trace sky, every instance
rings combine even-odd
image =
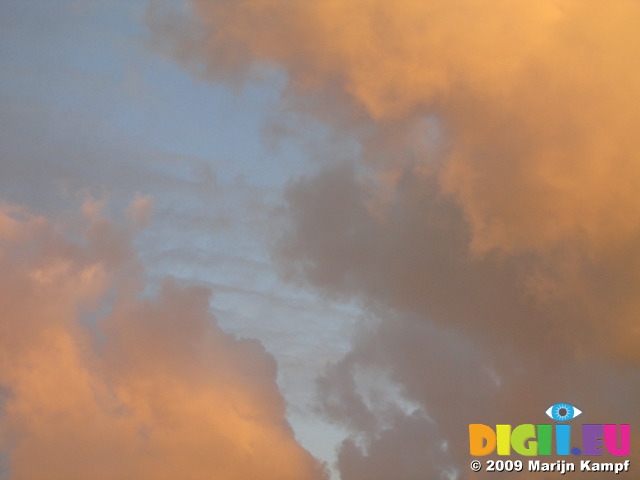
[[[564,401],[582,409],[585,423],[631,423],[632,446],[638,442],[640,387],[640,159],[640,124],[639,5],[634,1],[557,0],[527,1],[236,0],[4,1],[0,3],[0,373],[0,479],[135,479],[396,480],[494,478],[469,470],[468,424],[545,423],[548,406]],[[511,478],[544,478],[523,471]]]

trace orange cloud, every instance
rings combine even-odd
[[[526,421],[555,395],[578,399],[593,416],[618,412],[620,422],[637,422],[638,372],[640,257],[640,136],[640,119],[634,99],[640,98],[639,3],[632,0],[602,2],[591,0],[492,1],[272,0],[190,0],[194,15],[189,29],[169,29],[153,11],[149,19],[175,58],[209,79],[243,80],[266,67],[286,73],[289,84],[283,100],[354,140],[363,148],[354,168],[329,167],[290,186],[287,196],[291,225],[280,243],[279,255],[286,272],[333,296],[359,299],[384,321],[377,327],[362,327],[355,348],[321,380],[322,405],[326,416],[352,430],[354,436],[340,447],[339,466],[344,478],[388,478],[390,470],[410,473],[415,466],[429,468],[433,478],[468,472],[464,431],[479,416],[501,421],[497,413]],[[385,373],[425,414],[398,411],[396,417],[363,393],[358,383],[364,372]],[[434,461],[404,456],[416,440],[423,442]],[[422,438],[408,420],[426,421]],[[390,428],[381,430],[380,419],[389,417]]]
[[[154,297],[141,295],[140,269],[130,248],[129,228],[119,228],[91,209],[87,223],[61,222],[34,216],[15,207],[3,206],[0,212],[0,379],[3,394],[0,406],[0,446],[8,452],[12,479],[202,479],[324,479],[323,467],[297,443],[285,417],[285,404],[276,385],[276,363],[257,341],[239,340],[221,331],[209,311],[209,290],[198,287],[182,287],[167,279]]]
[[[345,108],[351,109],[350,121],[360,125],[373,119],[376,131],[364,143],[398,135],[395,126],[403,123],[405,131],[428,114],[438,117],[444,149],[437,158],[443,189],[459,202],[472,229],[471,247],[480,253],[495,249],[513,252],[549,250],[566,241],[578,242],[589,252],[600,251],[608,242],[626,239],[637,232],[640,172],[634,159],[640,149],[636,132],[639,120],[632,100],[640,95],[640,63],[636,54],[640,5],[630,0],[611,3],[577,0],[509,1],[445,0],[386,2],[380,0],[330,1],[223,1],[191,0],[197,23],[182,31],[173,22],[162,23],[160,15],[150,15],[159,35],[172,36],[175,56],[208,77],[242,76],[256,66],[265,65],[283,69],[288,75],[292,93],[323,97],[315,104],[315,112],[324,120],[344,122]],[[401,150],[397,148],[380,168],[388,174],[389,163],[397,163]],[[431,166],[435,160],[424,155],[414,161]],[[332,116],[321,112],[340,103]]]

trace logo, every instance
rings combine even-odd
[[[582,411],[575,407],[569,404],[563,403],[559,403],[549,407],[545,413],[554,420],[558,422],[567,421],[571,420],[580,415]]]
[[[607,453],[614,456],[628,456],[630,452],[630,424],[581,424],[572,431],[572,426],[568,422],[583,414],[579,408],[567,403],[558,403],[550,406],[544,413],[558,423],[554,424],[524,424],[513,427],[507,424],[495,425],[495,429],[483,424],[469,424],[469,435],[470,455],[475,456],[486,456],[495,452],[499,455],[504,456],[514,453],[524,456],[546,456],[551,455],[566,456],[570,455],[599,456]]]

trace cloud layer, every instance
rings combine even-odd
[[[233,74],[240,76],[254,65],[274,66],[286,70],[292,93],[321,96],[314,114],[343,102],[342,111],[323,116],[339,123],[338,113],[349,116],[355,130],[371,119],[378,134],[406,134],[406,129],[427,115],[435,115],[440,125],[447,161],[441,173],[444,189],[456,198],[472,228],[474,248],[484,251],[497,247],[511,251],[548,248],[581,235],[587,248],[603,247],[615,229],[616,237],[633,234],[637,215],[631,206],[637,198],[639,173],[629,153],[639,148],[633,126],[639,119],[630,99],[637,97],[639,64],[634,49],[639,8],[636,2],[620,1],[608,6],[594,1],[491,2],[463,1],[404,2],[400,5],[374,0],[348,2],[225,2],[191,1],[198,20],[188,32],[170,31],[157,19],[157,33],[175,36],[174,52],[179,59],[212,78]],[[431,164],[434,158],[417,158],[418,163]]]
[[[585,422],[637,423],[639,344],[640,186],[638,112],[633,99],[640,97],[640,63],[636,53],[640,5],[632,1],[602,2],[569,0],[480,2],[475,0],[410,2],[356,1],[192,1],[192,22],[187,30],[153,12],[149,19],[178,60],[209,80],[244,79],[266,67],[284,70],[290,84],[283,101],[359,142],[362,154],[350,166],[328,167],[293,184],[287,193],[291,226],[278,251],[285,273],[338,298],[359,298],[380,321],[363,326],[353,350],[319,381],[322,413],[353,433],[340,449],[339,468],[344,479],[467,477],[466,424],[544,422],[543,410],[560,399],[578,405],[585,413]],[[389,403],[374,387],[373,377],[394,384],[406,405]],[[412,449],[419,443],[427,453],[422,457]]]
[[[167,278],[155,295],[142,295],[141,268],[130,248],[133,226],[118,226],[103,216],[98,202],[85,202],[85,219],[54,220],[35,216],[18,207],[3,205],[0,214],[0,332],[0,436],[2,449],[8,452],[11,479],[127,478],[146,479],[266,478],[275,480],[324,478],[323,468],[298,445],[285,418],[285,404],[276,385],[276,363],[257,341],[239,340],[221,331],[209,311],[209,290],[199,287],[184,287]],[[148,215],[149,199],[137,198],[129,210],[135,221]]]

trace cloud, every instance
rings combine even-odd
[[[563,273],[576,283],[552,285],[554,265],[548,265],[549,257],[525,255],[477,255],[469,249],[470,230],[460,209],[440,192],[436,180],[409,174],[398,184],[384,220],[368,209],[369,198],[377,192],[376,185],[360,177],[353,168],[341,167],[299,181],[289,189],[288,200],[292,229],[282,238],[279,253],[287,277],[305,281],[334,298],[356,297],[369,309],[371,324],[361,326],[352,351],[319,379],[320,412],[331,421],[348,428],[352,435],[340,448],[338,464],[344,478],[380,478],[380,456],[411,478],[415,468],[424,468],[424,456],[410,454],[416,421],[425,425],[420,442],[425,445],[431,478],[446,478],[454,471],[463,476],[468,456],[467,424],[474,423],[545,423],[544,408],[563,397],[589,414],[588,422],[636,423],[635,401],[639,394],[638,355],[633,345],[635,322],[627,312],[637,311],[637,300],[632,292],[638,283],[634,268],[620,263],[622,257],[635,266],[636,248],[621,253],[619,259],[602,258],[597,262],[569,256],[570,264]],[[398,398],[420,408],[389,405],[388,397],[367,387],[371,375],[378,379],[373,384],[391,383]],[[611,285],[628,281],[632,283],[618,290]]]
[[[148,225],[153,208],[152,199],[148,196],[142,196],[138,194],[134,200],[130,205],[127,211],[128,216],[133,223],[140,227],[144,227]]]
[[[549,248],[566,239],[582,234],[588,247],[596,248],[608,239],[610,229],[630,235],[635,211],[623,208],[635,195],[639,173],[625,152],[639,149],[632,126],[638,119],[628,99],[638,95],[638,62],[632,46],[638,34],[634,26],[640,11],[636,2],[622,0],[611,7],[597,2],[565,1],[517,2],[503,1],[484,3],[469,0],[453,3],[440,0],[395,4],[374,0],[359,0],[355,2],[230,2],[191,1],[198,22],[186,31],[178,29],[175,22],[162,24],[159,14],[149,16],[161,39],[174,37],[174,55],[213,79],[234,72],[238,78],[252,66],[263,64],[286,70],[292,93],[321,97],[313,113],[323,116],[323,110],[341,101],[356,112],[349,119],[374,120],[378,134],[392,134],[397,125],[409,126],[430,113],[436,115],[446,135],[447,161],[441,174],[445,190],[456,198],[472,228],[474,248],[483,251],[495,248],[514,250]],[[336,109],[327,117],[338,123]],[[173,26],[171,33],[161,27]]]
[[[120,226],[106,219],[95,202],[84,209],[86,220],[68,218],[63,221],[33,215],[18,206],[3,205],[0,215],[0,303],[3,313],[0,323],[0,398],[0,444],[7,453],[11,479],[125,478],[150,479],[188,478],[192,479],[219,478],[323,479],[323,467],[297,443],[285,417],[285,404],[276,384],[276,362],[256,340],[239,340],[221,330],[209,311],[209,290],[201,287],[183,287],[166,278],[156,294],[142,296],[142,270],[131,248],[131,235],[136,226]],[[137,198],[130,209],[146,211],[149,199]]]
[[[640,148],[637,132],[640,121],[633,100],[640,95],[637,24],[640,5],[632,0],[610,3],[570,0],[478,2],[474,0],[409,2],[358,1],[192,1],[192,29],[169,28],[153,14],[149,20],[168,52],[202,76],[213,80],[244,79],[267,67],[284,70],[289,82],[283,101],[359,142],[361,154],[347,166],[332,166],[292,183],[287,199],[291,223],[277,251],[286,275],[336,298],[358,298],[380,322],[362,326],[352,351],[319,380],[322,414],[352,432],[340,449],[338,465],[344,478],[373,478],[394,464],[394,478],[410,478],[425,461],[402,442],[414,438],[419,423],[431,478],[467,477],[466,423],[544,423],[543,409],[561,398],[579,406],[592,422],[637,423],[638,377],[638,290],[640,174],[636,161]],[[399,389],[399,396],[420,408],[393,407],[361,384],[371,374],[382,376]]]

